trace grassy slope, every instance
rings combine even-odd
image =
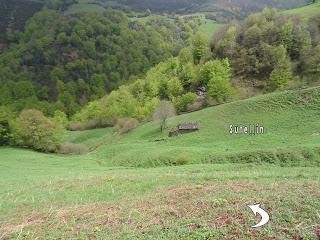
[[[225,160],[238,161],[251,161],[245,156],[256,153],[255,161],[259,160],[266,161],[270,159],[257,156],[262,152],[278,154],[282,151],[293,152],[300,148],[312,149],[320,144],[319,114],[320,88],[313,88],[305,90],[271,94],[205,109],[201,111],[175,117],[169,121],[169,129],[161,135],[156,123],[148,123],[136,129],[116,142],[102,147],[95,153],[96,157],[108,165],[137,166],[154,166],[168,164],[167,160],[168,156],[180,156],[183,161],[188,161],[192,163],[200,163],[217,162]],[[229,124],[257,124],[265,126],[266,134],[257,136],[229,135]],[[201,128],[199,132],[167,139],[168,131],[179,123],[179,122],[197,121]],[[292,160],[299,159],[301,153],[292,154]],[[156,142],[156,140],[164,137],[166,141]],[[240,157],[233,160],[232,155]]]
[[[109,139],[115,132],[116,131],[112,128],[107,128],[103,129],[98,129],[82,131],[70,132],[65,132],[61,134],[59,134],[58,138],[63,142],[69,142],[77,144],[82,144],[90,148],[94,147],[104,142],[104,141]]]
[[[80,4],[75,4],[69,7],[68,12],[68,13],[72,14],[74,13],[89,12],[101,12],[105,11],[105,8],[96,4],[78,3]]]
[[[87,144],[96,144],[106,141],[110,143],[101,147],[95,152],[80,156],[62,156],[41,154],[30,151],[6,148],[0,149],[0,238],[45,239],[89,239],[234,239],[296,239],[300,236],[306,239],[316,239],[315,231],[320,228],[317,212],[320,207],[320,191],[319,156],[305,155],[305,162],[313,160],[312,167],[270,165],[265,163],[255,164],[260,159],[252,159],[252,163],[194,164],[194,165],[151,168],[128,168],[128,166],[147,166],[168,164],[165,160],[179,158],[195,163],[218,161],[219,157],[231,153],[241,157],[244,151],[273,151],[277,148],[289,149],[294,152],[297,147],[312,149],[320,143],[319,115],[320,87],[306,90],[272,94],[227,104],[176,117],[170,120],[170,127],[181,121],[198,121],[201,127],[199,132],[160,142],[153,141],[166,136],[167,132],[161,135],[154,123],[148,123],[117,139],[112,134],[113,130],[101,129],[79,133],[75,132],[63,137],[69,141]],[[228,123],[250,123],[252,122],[263,124],[268,129],[265,136],[228,136]],[[246,205],[261,202],[271,215],[272,223],[258,231],[254,231],[249,228],[257,221]],[[233,159],[248,162],[247,159],[238,159]]]
[[[304,18],[309,18],[319,14],[320,12],[320,2],[316,2],[315,4],[311,4],[303,7],[292,9],[284,11],[285,14],[295,15],[299,15],[303,17]]]
[[[201,25],[199,29],[201,31],[207,36],[210,38],[211,38],[211,36],[223,25],[221,24],[220,24],[212,20],[206,19],[204,19],[202,24]]]

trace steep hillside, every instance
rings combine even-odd
[[[88,102],[101,97],[118,86],[137,76],[142,76],[145,72],[158,63],[178,54],[181,48],[185,45],[198,24],[189,25],[190,21],[179,22],[162,18],[143,22],[129,19],[123,12],[109,9],[99,13],[81,12],[74,14],[65,14],[59,11],[44,9],[36,14],[28,23],[25,30],[14,35],[14,40],[10,47],[0,54],[0,105],[11,105],[12,111],[19,111],[26,107],[43,106],[55,102],[60,102],[52,108],[45,107],[40,110],[52,115],[55,109],[59,109],[71,115]],[[40,100],[44,105],[39,104]]]

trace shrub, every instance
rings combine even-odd
[[[120,118],[122,119],[118,119],[116,126],[115,126],[118,130],[120,134],[126,133],[137,127],[139,123],[136,119],[132,118]]]
[[[193,93],[189,92],[174,99],[174,104],[177,110],[177,111],[181,112],[186,111],[188,110],[188,106],[194,104],[197,99],[197,95]]]
[[[81,122],[77,122],[75,123],[69,123],[67,126],[67,130],[72,131],[79,131],[83,130],[83,124]]]
[[[289,58],[284,57],[283,59],[279,60],[278,64],[271,73],[267,85],[268,83],[269,89],[273,91],[277,89],[282,89],[289,86],[292,81],[293,77],[291,63]]]
[[[0,120],[0,146],[3,146],[9,144],[10,134],[10,129],[9,122],[6,120]]]
[[[207,62],[201,69],[200,72],[201,83],[208,85],[208,95],[214,99],[218,101],[224,100],[227,96],[229,96],[233,93],[233,89],[230,84],[232,73],[231,67],[228,60],[226,59],[221,61],[217,60]]]
[[[68,122],[68,119],[65,113],[61,111],[57,110],[57,112],[56,110],[52,119],[53,122],[58,126],[64,129],[66,126]]]
[[[81,144],[76,144],[67,142],[59,145],[58,152],[62,154],[83,154],[89,152],[89,148]]]
[[[98,128],[111,127],[114,125],[114,121],[106,122],[101,121],[99,120],[94,119],[84,122],[77,122],[69,123],[67,126],[67,130],[72,131],[81,131],[93,129]]]
[[[52,152],[56,151],[57,147],[57,141],[55,137],[57,130],[56,126],[47,118],[43,114],[43,113],[37,110],[23,110],[17,119],[14,125],[14,141],[17,145],[30,148],[36,150],[46,152]]]

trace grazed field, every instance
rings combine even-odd
[[[57,172],[45,175],[45,163],[26,167],[26,163],[16,168],[16,172],[24,182],[14,182],[12,172],[10,185],[1,189],[1,205],[0,230],[3,239],[19,238],[26,239],[114,239],[302,239],[317,239],[316,234],[320,227],[319,211],[320,207],[320,195],[319,168],[281,168],[270,165],[241,164],[197,165],[148,169],[110,169],[94,164],[89,168],[81,165],[70,169],[69,164],[60,158],[61,164],[56,168],[48,166]],[[251,226],[260,219],[254,217],[247,204],[261,203],[271,216],[271,222],[260,230],[252,230]],[[1,180],[1,186],[8,185],[8,181]]]
[[[126,135],[116,135],[114,129],[99,129],[81,132],[64,133],[60,135],[61,140],[83,144],[95,150],[87,154],[76,156],[65,156],[36,153],[32,151],[7,148],[0,148],[0,239],[253,239],[305,239],[318,240],[320,236],[320,158],[319,142],[320,88],[312,88],[303,90],[276,93],[214,107],[170,119],[168,129],[161,134],[156,123],[146,123]],[[267,128],[265,135],[247,136],[229,136],[228,125],[232,123],[237,124],[259,123]],[[178,123],[186,121],[197,121],[201,127],[199,132],[172,138],[167,138],[168,131]],[[257,230],[250,228],[260,220],[255,218],[247,204],[260,203],[270,213],[271,221],[267,226]]]

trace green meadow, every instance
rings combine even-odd
[[[22,149],[0,148],[0,239],[268,239],[318,239],[320,224],[320,147],[320,129],[319,125],[320,107],[320,87],[301,90],[279,92],[216,106],[192,113],[180,115],[169,120],[166,132],[160,133],[158,123],[148,122],[126,134],[120,135],[113,128],[99,129],[80,132],[66,132],[59,135],[61,141],[80,143],[91,148],[91,152],[81,155],[64,155],[44,154]],[[229,135],[229,124],[258,124],[264,126],[266,133],[259,135]],[[250,228],[259,221],[246,205],[260,203],[271,216],[271,221],[265,226],[257,230]],[[167,137],[170,129],[182,122],[198,122],[200,131],[172,138]]]
[[[288,10],[284,11],[285,14],[294,15],[298,15],[303,17],[304,18],[308,18],[318,15],[320,11],[320,3],[319,1],[313,4],[310,4],[306,6],[298,8]]]

